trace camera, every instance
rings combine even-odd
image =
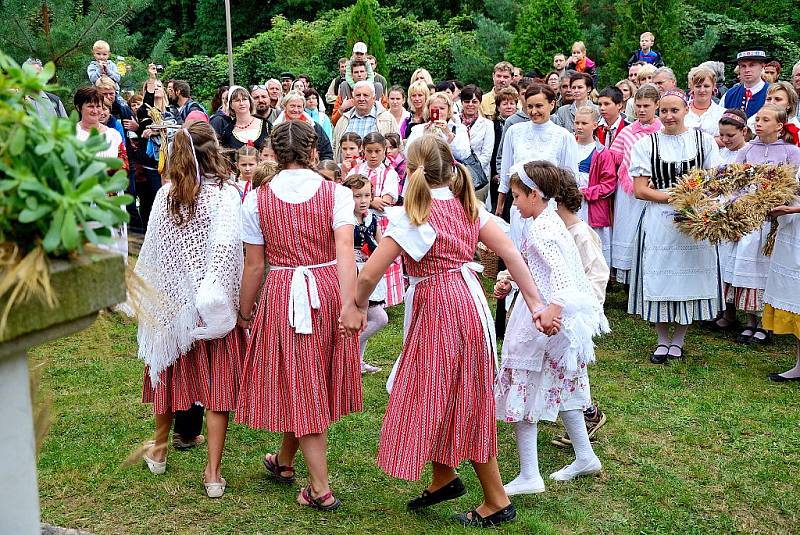
[[[163,73],[164,69],[163,65],[156,65],[156,69],[157,73]]]

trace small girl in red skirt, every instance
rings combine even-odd
[[[170,155],[168,181],[157,193],[144,242],[134,271],[150,286],[140,294],[138,308],[141,312],[138,332],[139,356],[146,364],[142,401],[153,403],[156,422],[156,438],[144,455],[144,460],[153,474],[163,474],[166,469],[166,446],[174,412],[187,410],[197,402],[207,409],[208,460],[203,479],[209,498],[222,497],[226,483],[219,472],[230,411],[235,409],[242,361],[246,341],[244,331],[236,326],[243,261],[240,233],[241,200],[236,186],[228,180],[225,161],[221,155],[214,131],[207,123],[195,122],[176,133]]]
[[[509,270],[517,276],[524,301],[534,311],[542,302],[519,252],[485,210],[480,210],[467,169],[455,161],[447,143],[434,136],[424,136],[410,145],[408,152],[409,182],[404,206],[386,209],[390,223],[380,243],[359,274],[355,303],[366,314],[369,296],[391,262],[402,253],[411,283],[406,298],[403,352],[390,379],[391,394],[382,425],[377,464],[390,476],[417,481],[426,462],[432,464],[433,480],[420,496],[407,504],[413,512],[467,493],[455,470],[463,460],[470,460],[480,479],[485,501],[470,512],[456,516],[463,525],[486,527],[512,521],[517,515],[503,488],[498,468],[495,410],[492,392],[496,361],[494,322],[477,274],[482,266],[472,263],[479,239],[504,259]]]
[[[236,421],[252,427],[284,434],[280,450],[265,456],[262,461],[266,469],[281,483],[292,484],[295,480],[294,460],[298,449],[302,450],[309,473],[309,484],[302,489],[297,498],[298,503],[322,510],[334,510],[341,505],[329,487],[327,459],[327,430],[333,422],[362,408],[361,374],[357,332],[362,325],[353,298],[357,271],[354,256],[354,202],[351,190],[324,178],[311,168],[316,156],[317,137],[312,127],[298,121],[286,121],[272,131],[272,142],[280,171],[269,183],[261,186],[248,195],[242,209],[242,237],[247,252],[241,288],[239,326],[252,328],[252,337],[247,350]],[[340,333],[339,317],[358,326],[349,331]],[[264,281],[265,260],[269,262],[270,269]]]

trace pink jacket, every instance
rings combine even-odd
[[[588,186],[580,190],[588,204],[588,222],[591,227],[606,227],[611,226],[611,199],[616,189],[617,181],[616,165],[614,155],[610,150],[602,150],[594,155],[591,162]]]

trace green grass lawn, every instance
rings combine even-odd
[[[687,341],[687,359],[662,368],[646,360],[656,339],[649,326],[622,313],[625,295],[618,289],[610,294],[606,309],[614,331],[599,341],[598,362],[591,371],[593,395],[610,418],[594,446],[605,467],[601,476],[565,483],[550,482],[544,495],[513,498],[519,512],[517,522],[500,530],[512,533],[796,533],[800,515],[800,405],[797,385],[768,383],[767,372],[786,369],[794,362],[794,338],[784,337],[766,349],[744,347],[728,339],[691,328]],[[329,436],[332,486],[344,505],[338,512],[328,515],[295,505],[297,487],[281,486],[266,477],[259,458],[277,447],[280,436],[231,425],[222,469],[229,486],[222,500],[207,500],[201,481],[206,451],[170,452],[166,476],[152,476],[142,464],[123,466],[127,454],[152,435],[154,423],[150,407],[140,403],[143,364],[136,359],[136,326],[117,316],[104,316],[87,331],[34,349],[32,363],[45,363],[40,389],[53,398],[54,421],[39,459],[39,480],[43,521],[98,533],[459,533],[471,531],[455,526],[449,516],[476,506],[482,498],[477,479],[467,463],[460,468],[469,495],[417,515],[407,514],[404,503],[423,489],[424,483],[395,480],[385,475],[374,465],[378,436],[387,398],[384,383],[402,341],[402,309],[390,310],[390,325],[371,342],[367,359],[384,367],[382,373],[364,378],[364,411],[334,425]],[[540,467],[544,476],[572,461],[572,452],[549,445],[558,427],[543,424],[539,442]],[[499,461],[504,481],[517,475],[518,461],[510,426],[499,425]],[[300,459],[297,466],[301,483],[305,469]]]

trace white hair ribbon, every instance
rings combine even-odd
[[[201,183],[201,178],[199,164],[192,138],[190,132],[185,128],[181,129],[189,139],[192,152],[193,160],[195,164],[196,170],[196,179],[198,184]]]
[[[538,192],[542,198],[546,199],[547,198],[540,189],[526,173],[524,167],[528,162],[522,162],[524,163],[519,163],[512,166],[511,171],[512,174],[516,173],[519,177],[522,182],[530,189]]]

